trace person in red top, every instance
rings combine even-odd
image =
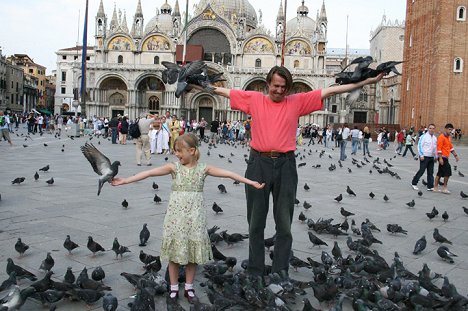
[[[397,140],[398,146],[395,152],[399,155],[401,155],[402,150],[404,145],[405,137],[405,133],[404,135],[405,130],[403,129],[399,131],[397,135]]]
[[[323,99],[333,95],[351,91],[364,85],[379,82],[383,74],[355,84],[339,85],[303,93],[288,95],[293,83],[292,75],[287,68],[280,66],[274,66],[267,75],[268,94],[254,91],[235,90],[219,87],[214,88],[214,93],[230,99],[231,110],[240,110],[249,115],[255,120],[255,125],[251,129],[250,155],[245,177],[267,184],[262,190],[246,188],[247,210],[247,218],[249,226],[249,255],[248,272],[254,275],[263,275],[265,258],[264,245],[264,232],[269,206],[270,192],[273,197],[273,214],[276,226],[275,248],[272,268],[273,272],[288,271],[292,242],[291,228],[298,181],[294,151],[296,150],[296,128],[299,117],[313,112],[323,108]],[[271,120],[275,120],[275,126],[271,127]]]
[[[459,161],[459,156],[455,151],[452,144],[451,139],[451,133],[454,127],[451,123],[447,123],[443,131],[439,136],[437,140],[437,152],[439,164],[438,171],[435,179],[434,186],[434,191],[439,191],[438,187],[440,178],[443,177],[444,181],[443,190],[442,188],[441,192],[447,194],[451,194],[447,187],[449,178],[452,174],[451,173],[451,167],[449,163],[450,152],[453,154],[457,162]]]

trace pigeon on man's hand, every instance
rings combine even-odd
[[[115,161],[111,164],[110,160],[96,148],[91,144],[85,143],[85,145],[80,148],[85,157],[87,158],[94,170],[100,177],[98,185],[98,191],[97,195],[99,196],[102,188],[105,182],[111,182],[114,177],[118,174],[118,166],[121,165],[119,161]]]

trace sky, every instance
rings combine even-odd
[[[78,41],[81,46],[84,21],[84,13],[86,0],[0,0],[0,45],[3,56],[18,53],[28,54],[37,63],[47,67],[47,75],[56,68],[56,56],[55,52],[62,48],[73,47]],[[346,36],[346,21],[348,15],[348,47],[358,49],[369,49],[370,32],[379,26],[385,13],[387,21],[405,20],[406,0],[325,0],[328,20],[328,48],[345,48]],[[259,16],[258,9],[262,10],[262,24],[273,33],[280,2],[286,0],[249,0]],[[109,22],[112,16],[114,4],[127,14],[127,22],[130,30],[138,0],[103,0],[104,8]],[[94,45],[95,19],[100,0],[89,0],[88,45]],[[141,0],[145,25],[156,13],[156,8],[160,7],[166,0]],[[321,8],[323,0],[304,0],[306,5],[309,9],[309,17],[315,19],[317,11]],[[296,10],[301,4],[302,0],[287,0],[287,21],[297,16]],[[200,1],[189,0],[189,13],[193,14],[193,5]],[[185,11],[186,0],[179,0],[181,13]],[[176,0],[168,0],[169,4],[173,7]]]

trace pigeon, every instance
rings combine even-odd
[[[463,191],[460,191],[460,195],[463,199],[468,198],[468,194],[467,196]]]
[[[412,208],[416,205],[415,204],[414,198],[413,200],[405,204],[407,205],[407,206]]]
[[[223,211],[221,207],[219,207],[219,206],[215,201],[212,206],[212,210],[217,214],[219,213],[223,213]]]
[[[92,273],[91,276],[94,281],[102,281],[105,277],[105,273],[101,266],[99,266],[95,268]]]
[[[342,194],[339,194],[338,196],[334,198],[335,201],[339,203],[340,202],[341,202],[343,198]]]
[[[105,250],[99,243],[95,242],[91,236],[88,236],[87,248],[93,253],[93,257],[97,252],[101,251],[104,252]]]
[[[432,212],[428,213],[426,213],[426,216],[431,220],[436,217],[436,216],[437,215]]]
[[[420,189],[418,192],[418,196],[420,197],[424,194],[423,193]]]
[[[128,203],[126,199],[124,199],[121,204],[123,208],[127,209],[128,207]]]
[[[152,187],[154,190],[158,190],[159,188],[158,184],[154,182],[153,181]]]
[[[434,205],[433,208],[431,212],[432,213],[436,216],[440,213],[439,212]]]
[[[310,231],[308,233],[309,239],[310,241],[313,245],[314,246],[318,245],[320,248],[320,245],[323,245],[328,246],[328,244],[319,238]]]
[[[2,283],[0,286],[0,293],[4,291],[17,284],[16,272],[14,271],[10,273],[8,278],[4,281]]]
[[[54,259],[52,257],[50,252],[48,252],[46,257],[42,262],[39,269],[42,270],[46,271],[50,271],[53,267],[55,263]]]
[[[197,85],[202,87],[207,91],[211,93],[213,92],[215,88],[213,86],[214,83],[219,82],[225,81],[227,80],[221,78],[223,74],[224,73],[217,73],[209,76],[206,65],[203,69],[202,74],[194,74],[187,77],[187,83]]]
[[[376,195],[372,192],[371,193],[370,191],[369,196],[372,200],[375,196]]]
[[[106,293],[106,294],[103,298],[103,304],[102,306],[104,311],[114,311],[116,310],[118,306],[118,302],[117,298],[110,293]]]
[[[162,200],[156,193],[153,199],[154,202],[158,204],[162,202]]]
[[[72,267],[67,267],[67,270],[64,276],[64,282],[71,284],[73,284],[74,283],[76,279],[74,273],[73,275]]]
[[[340,211],[341,215],[343,215],[345,217],[356,215],[354,213],[347,211],[342,207],[341,207]]]
[[[170,84],[177,82],[175,94],[176,98],[180,97],[182,93],[188,90],[189,84],[188,80],[190,76],[201,74],[206,65],[202,60],[192,62],[188,63],[183,66],[165,61],[160,63],[168,69],[163,71],[163,83],[165,79]],[[177,77],[176,81],[173,80]]]
[[[111,250],[115,252],[116,256],[116,258],[118,257],[120,248],[121,246],[119,242],[118,243],[118,239],[119,238],[115,237],[113,243],[112,249]]]
[[[68,250],[69,254],[71,254],[71,251],[74,249],[79,247],[79,245],[72,241],[71,240],[70,235],[67,235],[65,240],[63,244],[64,248]]]
[[[34,288],[29,286],[22,290],[19,289],[19,286],[14,286],[6,295],[5,297],[2,301],[2,305],[0,305],[0,310],[2,311],[13,310],[19,310],[24,303],[26,302],[27,298],[31,296],[35,291],[35,289]]]
[[[50,166],[48,165],[45,166],[39,169],[39,171],[47,172],[50,168]]]
[[[307,210],[311,208],[313,206],[311,204],[306,201],[304,201],[303,204],[304,209]]]
[[[387,202],[389,201],[389,197],[385,194],[383,198],[384,201]]]
[[[102,297],[104,296],[104,292],[91,289],[75,289],[74,291],[79,298],[85,302],[88,306],[96,302]]]
[[[448,247],[444,246],[440,246],[437,250],[437,254],[444,260],[448,261],[450,263],[454,263],[454,261],[452,257],[458,257],[457,255],[449,251]]]
[[[344,221],[340,226],[340,228],[345,231],[347,232],[349,229],[349,224],[347,219],[346,217]]]
[[[458,175],[461,177],[465,177],[466,176],[462,173],[460,172],[462,171],[458,171]]]
[[[22,242],[21,238],[18,238],[16,243],[15,244],[15,249],[20,255],[20,257],[23,256],[27,249],[29,249],[29,245],[28,245],[23,242]]]
[[[20,184],[25,181],[25,177],[19,177],[15,178],[12,182],[12,184]]]
[[[270,248],[274,246],[276,239],[276,232],[272,237],[264,239],[264,246],[268,249],[266,250],[270,251]]]
[[[356,196],[356,194],[355,193],[348,185],[346,191],[349,195]]]
[[[139,258],[141,262],[147,265],[157,260],[159,260],[159,256],[154,256],[150,254],[145,253],[143,250],[140,250]]]
[[[342,253],[340,248],[337,242],[338,241],[334,241],[334,246],[332,250],[332,254],[335,259],[342,258]]]
[[[45,182],[49,185],[53,185],[54,183],[54,178],[53,177],[48,180]]]
[[[140,232],[139,237],[140,241],[139,246],[146,246],[146,245],[148,241],[150,236],[150,232],[147,227],[147,226],[146,222],[143,226],[142,230]]]
[[[404,230],[400,225],[396,224],[387,224],[387,231],[394,234],[399,233],[401,233],[407,235],[407,230]]]
[[[468,208],[467,208],[463,206],[462,208],[466,215],[467,214],[468,216]]]
[[[443,220],[446,221],[449,219],[449,215],[448,215],[447,211],[444,211],[444,213],[442,215]]]
[[[224,194],[227,193],[226,187],[222,184],[219,184],[218,187],[219,191]]]
[[[304,191],[305,189],[306,191],[310,190],[310,188],[307,183],[305,183],[304,187]]]
[[[111,164],[110,160],[96,148],[93,145],[86,142],[85,145],[80,147],[81,151],[90,163],[94,171],[100,176],[98,184],[98,191],[97,195],[99,196],[102,188],[105,182],[111,182],[114,177],[118,174],[118,166],[122,165],[119,161],[115,161]]]
[[[36,181],[39,179],[39,175],[37,171],[36,171],[34,175],[35,182]]]
[[[35,275],[34,274],[19,266],[14,264],[13,260],[10,258],[7,259],[7,264],[6,271],[9,276],[13,271],[17,274],[16,275],[17,279],[21,279],[26,278],[32,281],[36,281],[37,279]]]
[[[426,248],[426,244],[427,244],[425,236],[423,236],[416,242],[413,253],[414,255],[418,255],[420,253]]]
[[[452,245],[452,242],[450,241],[439,233],[439,230],[436,228],[434,228],[433,237],[436,242],[442,243],[446,243]]]
[[[307,220],[307,218],[302,211],[301,211],[298,217],[298,218],[302,223]]]

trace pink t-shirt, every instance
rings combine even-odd
[[[310,92],[293,94],[285,97],[283,101],[279,103],[271,101],[268,96],[262,93],[253,91],[230,90],[230,101],[231,109],[240,110],[252,116],[252,126],[251,130],[252,134],[251,147],[260,152],[267,152],[272,151],[283,152],[294,151],[296,148],[296,133],[299,117],[321,109],[324,106],[321,98],[321,90],[315,90]]]

